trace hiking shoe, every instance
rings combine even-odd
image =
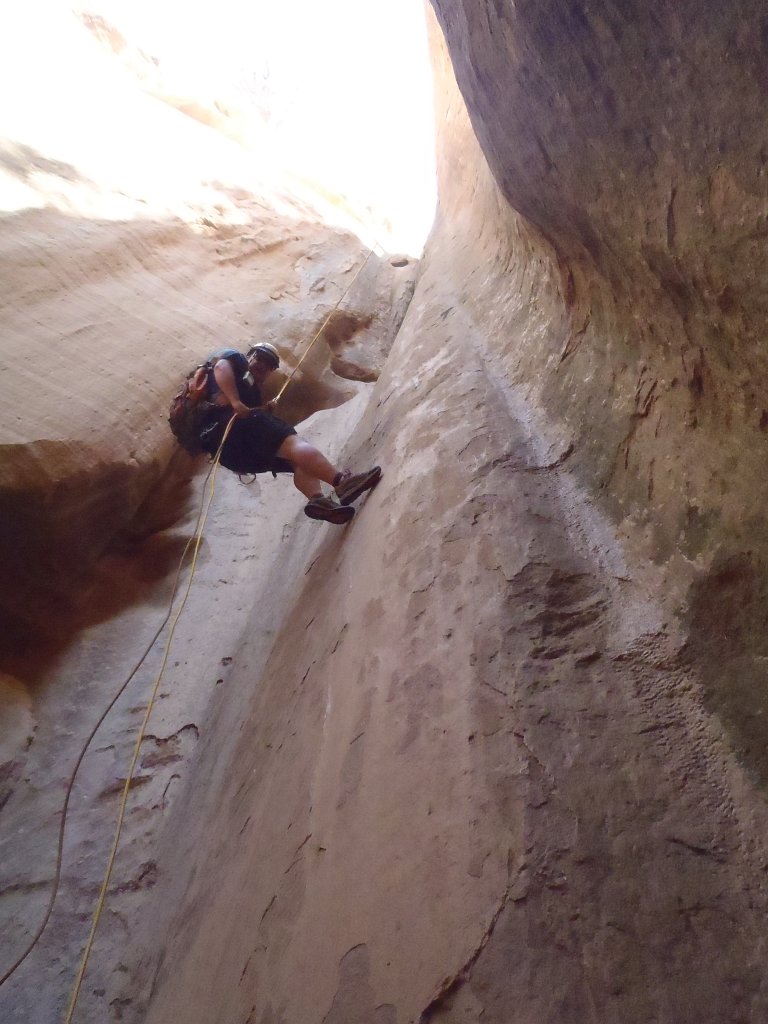
[[[373,488],[379,481],[381,477],[381,468],[376,466],[366,472],[352,475],[349,471],[342,474],[342,478],[335,490],[339,501],[343,505],[349,505],[367,490]]]
[[[304,510],[306,515],[312,519],[326,521],[338,525],[348,522],[354,515],[354,510],[351,506],[337,503],[333,498],[321,495],[317,495],[307,503]]]

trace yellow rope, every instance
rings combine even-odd
[[[203,531],[214,494],[216,473],[222,449],[236,417],[234,415],[228,423],[215,457],[210,480],[210,491],[204,513],[194,540],[194,551],[191,569],[185,592],[170,629],[161,665],[146,707],[122,793],[115,833],[104,877],[93,916],[91,927],[73,988],[68,1010],[63,1024],[71,1024],[87,966],[92,950],[96,932],[105,905],[107,891],[117,854],[131,784],[138,761],[148,722],[153,710],[163,673],[166,666],[174,633],[190,592],[196,569],[198,554]],[[314,336],[296,365],[273,400],[276,405],[312,348],[352,287],[375,250],[375,242],[343,293]],[[187,552],[188,546],[182,556],[182,564]]]
[[[223,446],[236,417],[234,415],[228,423],[215,457],[210,478],[210,487],[207,504],[204,497],[201,507],[205,507],[194,541],[194,550],[191,568],[186,588],[170,629],[161,665],[149,698],[134,749],[132,758],[123,788],[114,838],[88,937],[73,988],[64,1024],[71,1024],[87,966],[92,950],[96,932],[106,900],[106,896],[115,861],[125,815],[130,787],[139,757],[148,722],[155,704],[159,687],[168,659],[175,630],[190,592],[196,569],[198,555],[203,532],[215,491],[215,479]]]
[[[344,299],[349,292],[352,286],[364,268],[375,249],[377,243],[375,242],[368,252],[364,260],[334,307],[325,319],[296,365],[270,404],[277,404],[303,362],[327,325],[333,315],[338,309]]]
[[[104,877],[93,916],[91,927],[74,985],[67,1014],[62,1024],[71,1024],[89,959],[92,951],[95,935],[106,900],[107,891],[113,870],[125,815],[130,787],[139,757],[148,722],[154,707],[162,676],[166,666],[174,633],[190,592],[196,569],[198,554],[203,531],[214,494],[216,473],[222,449],[236,417],[234,415],[228,423],[215,457],[210,478],[210,491],[201,523],[198,515],[199,528],[194,539],[194,551],[191,569],[185,592],[170,629],[161,665],[146,707],[122,793],[115,833]],[[296,365],[272,401],[277,403],[314,345],[350,290],[375,250],[375,242],[343,293],[314,336]],[[188,545],[182,556],[182,564],[188,549]]]
[[[182,570],[188,553],[195,540],[203,512],[204,501],[201,501],[192,533],[186,544],[179,561],[170,595],[168,611],[147,646],[134,666],[92,728],[80,752],[68,779],[58,832],[57,849],[53,881],[48,903],[40,924],[26,947],[16,960],[0,977],[0,987],[8,980],[29,956],[43,935],[52,914],[60,885],[62,871],[64,839],[69,805],[77,775],[88,750],[99,729],[146,659],[164,628],[170,620]],[[209,469],[203,482],[203,490],[207,484],[216,463],[214,462]]]
[[[190,548],[194,543],[194,552],[190,574],[184,595],[170,630],[160,670],[154,684],[141,726],[122,793],[116,829],[105,875],[95,909],[90,930],[72,993],[64,1024],[71,1024],[101,915],[105,904],[107,889],[114,866],[131,784],[149,719],[154,706],[162,675],[166,666],[175,629],[187,600],[196,569],[198,553],[203,531],[215,490],[215,478],[222,449],[234,421],[233,416],[228,424],[203,486],[210,485],[207,503],[204,493],[198,513],[193,536],[189,538],[180,559],[171,593],[168,612],[143,653],[88,735],[69,778],[63,806],[58,836],[56,861],[51,895],[41,922],[26,948],[0,978],[0,987],[8,980],[28,957],[39,941],[49,922],[58,893],[62,872],[64,839],[69,805],[75,781],[86,753],[98,730],[145,660],[171,616],[183,566]],[[312,339],[296,365],[272,401],[277,403],[370,258],[376,247],[375,242],[347,287]]]
[[[80,752],[68,780],[58,833],[57,850],[53,882],[47,906],[40,924],[27,946],[17,959],[0,977],[0,987],[4,984],[28,957],[42,936],[50,919],[58,893],[62,871],[64,838],[69,806],[74,785],[83,760],[98,730],[145,660],[170,618],[183,565],[194,538],[194,531],[193,536],[189,538],[181,557],[172,589],[168,612],[141,656],[106,708],[93,726]],[[195,525],[196,532],[200,514]]]

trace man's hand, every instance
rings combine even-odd
[[[214,376],[223,398],[230,406],[235,414],[241,419],[247,418],[252,410],[240,400],[237,388],[237,384],[234,372],[230,364],[226,359],[222,358],[214,365]]]

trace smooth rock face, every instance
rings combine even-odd
[[[9,574],[0,601],[6,618],[5,638],[23,622],[60,614],[67,597],[85,579],[96,559],[119,534],[138,535],[174,518],[156,493],[174,447],[165,422],[168,403],[184,374],[225,343],[245,348],[255,338],[276,341],[284,357],[283,368],[269,384],[276,391],[332,310],[368,253],[354,237],[299,218],[293,221],[270,212],[257,198],[243,195],[233,201],[241,217],[237,230],[212,211],[195,226],[179,222],[106,224],[36,210],[4,220],[0,254],[8,303],[1,319],[5,340],[0,367],[7,390],[0,453],[0,554]],[[348,328],[318,340],[282,404],[281,414],[292,423],[354,397],[356,380],[373,381],[412,291],[413,269],[398,270],[373,254],[337,316],[347,316]],[[361,364],[354,350],[362,334],[372,341]],[[158,509],[145,505],[151,491]]]
[[[27,7],[0,36],[0,85],[18,98],[0,112],[0,226],[0,326],[4,413],[0,426],[0,558],[6,570],[0,588],[0,650],[31,621],[36,632],[57,621],[87,579],[95,560],[119,534],[142,535],[180,514],[172,499],[178,480],[162,482],[173,447],[164,419],[180,378],[222,344],[248,345],[254,338],[276,341],[289,373],[339,300],[352,325],[346,332],[319,340],[286,396],[280,412],[292,422],[350,399],[376,375],[412,293],[416,261],[399,268],[373,253],[348,296],[347,287],[369,251],[356,236],[325,223],[317,196],[274,180],[274,169],[222,136],[148,95],[103,53],[71,12],[46,2],[44,14]],[[49,93],[39,88],[42,74],[59,84]],[[361,361],[359,349],[363,335],[370,343]]]
[[[90,91],[69,70],[88,64],[88,50],[71,49],[65,11],[36,39],[43,49],[59,33],[50,55],[64,65],[50,110],[37,110],[22,82],[17,83],[19,106],[29,105],[28,122],[14,125],[17,104],[0,114],[0,202],[18,208],[0,218],[0,361],[4,410],[0,434],[0,974],[20,953],[42,918],[53,882],[58,829],[66,785],[89,731],[125,681],[166,614],[175,572],[203,497],[201,467],[175,448],[166,420],[169,401],[186,373],[222,344],[246,347],[254,339],[274,341],[283,361],[264,393],[269,399],[318,336],[280,405],[280,413],[335,458],[339,449],[319,410],[333,410],[337,429],[346,434],[359,417],[410,301],[419,262],[376,255],[353,234],[325,223],[313,203],[257,176],[244,151],[95,66]],[[256,594],[264,588],[271,611],[252,632],[269,641],[279,619],[284,579],[270,574],[275,558],[285,565],[319,539],[316,529],[294,539],[291,521],[310,526],[289,478],[244,484],[222,472],[198,561],[194,600],[189,602],[138,765],[110,904],[99,940],[102,962],[91,969],[80,1012],[92,1020],[119,1019],[132,998],[112,991],[125,972],[122,949],[158,885],[155,844],[199,741],[210,702],[228,687],[229,667]],[[4,1023],[61,1020],[108,854],[118,803],[143,709],[161,662],[162,647],[155,647],[95,738],[70,803],[61,891],[51,923],[34,953],[0,991],[0,1018]],[[50,64],[45,80],[57,80],[57,64]]]
[[[257,680],[242,674],[243,704],[198,763],[193,789],[206,804],[218,845],[206,852],[204,823],[161,857],[177,906],[163,951],[146,950],[142,967],[150,1024],[182,1014],[192,1020],[465,1022],[731,1022],[765,1017],[765,806],[753,755],[733,741],[733,664],[719,674],[717,658],[740,649],[738,636],[758,647],[760,587],[750,558],[715,577],[688,559],[693,542],[711,559],[726,532],[678,536],[672,527],[694,480],[713,505],[719,497],[706,486],[728,461],[711,432],[685,481],[680,453],[687,411],[710,394],[682,382],[653,385],[656,364],[688,352],[681,316],[658,291],[630,316],[631,289],[581,248],[553,186],[550,230],[560,219],[563,242],[513,212],[474,139],[450,70],[437,56],[443,133],[440,214],[413,302],[353,445],[385,466],[385,477],[341,538],[331,536],[297,588],[294,607]],[[516,53],[514,32],[488,32],[510,6],[448,8],[445,17],[462,81],[503,44]],[[512,104],[487,80],[477,131],[502,147]],[[570,47],[568,61],[598,59],[573,39],[542,33],[551,46]],[[639,458],[663,462],[659,483],[637,487]],[[632,351],[664,324],[669,332],[663,350]],[[750,689],[753,737],[760,732],[758,691]],[[748,625],[737,626],[745,595],[755,610]],[[718,613],[712,587],[735,600]],[[183,878],[177,868],[186,851],[195,868]],[[718,630],[724,615],[727,631],[741,629],[724,645]],[[632,244],[615,244],[629,261]]]
[[[355,467],[380,462],[385,476],[344,530],[291,520],[265,483],[256,509],[226,490],[207,556],[201,597],[168,684],[170,708],[143,750],[148,781],[137,788],[133,836],[111,895],[115,903],[83,997],[83,1020],[265,1024],[594,1024],[731,1024],[768,1019],[766,955],[766,742],[763,416],[764,240],[762,16],[756,5],[707,10],[705,6],[434,2],[448,42],[433,25],[441,152],[439,214],[415,291],[385,366],[354,400],[315,417],[308,428]],[[75,959],[65,944],[89,909],[82,824],[63,920],[45,955],[49,1005],[59,1006]],[[364,307],[330,320],[325,339],[331,367],[352,363],[361,382],[379,359],[352,329],[368,316]],[[5,695],[18,742],[27,728],[27,708],[11,680]],[[26,1021],[29,994],[21,976],[7,1005]],[[24,919],[18,888],[8,887],[18,932]],[[99,788],[116,767],[94,765]]]
[[[3,962],[11,960],[40,919],[50,889],[64,786],[86,736],[162,619],[172,574],[193,527],[187,513],[203,497],[193,474],[202,467],[176,448],[166,424],[167,406],[184,374],[224,343],[245,348],[254,337],[276,342],[284,360],[264,394],[273,395],[316,334],[318,339],[281,402],[281,414],[291,422],[304,421],[313,411],[350,405],[376,378],[412,293],[416,262],[398,268],[374,253],[344,299],[343,294],[369,253],[354,236],[302,217],[293,220],[269,208],[268,201],[244,191],[232,201],[242,221],[237,231],[210,209],[203,224],[101,223],[37,211],[9,218],[0,225],[8,303],[3,311],[5,408],[0,455],[0,554],[4,568],[0,602],[1,711],[0,798],[4,824],[0,897],[4,897]],[[112,713],[84,772],[85,793],[73,802],[69,818],[67,889],[34,969],[48,981],[43,999],[23,974],[0,993],[3,1020],[57,1019],[67,993],[57,977],[72,970],[79,949],[66,938],[92,906],[104,866],[111,828],[142,706],[152,685],[153,656],[131,688],[135,702]],[[207,608],[194,612],[185,643],[207,645],[188,659],[199,673],[196,695],[181,692],[177,704],[165,699],[162,720],[150,730],[133,800],[133,829],[126,833],[129,881],[117,883],[112,911],[123,924],[107,944],[118,950],[138,902],[156,883],[152,837],[174,798],[181,766],[196,748],[201,718],[244,621],[240,608],[231,608],[214,644],[205,644]],[[229,552],[200,575],[195,590],[217,605],[222,582],[238,593],[249,579],[239,537],[248,530],[255,534],[244,546],[271,544],[275,552],[254,562],[262,576],[288,536],[284,524],[302,505],[289,480],[280,480],[269,495],[226,479],[218,485],[222,538]],[[328,333],[341,316],[349,318],[347,330]],[[110,957],[109,974],[122,962]],[[206,543],[218,533],[210,523]]]
[[[768,311],[765,248],[768,195],[765,53],[766,14],[760,3],[715,6],[704,4],[521,3],[435,2],[461,90],[500,197],[481,180],[485,170],[463,150],[464,136],[451,121],[444,136],[441,202],[467,265],[484,266],[464,292],[477,317],[511,327],[502,357],[506,374],[541,402],[574,444],[574,463],[618,519],[630,515],[648,530],[648,557],[664,562],[678,549],[690,559],[765,547],[763,459],[768,415],[762,390],[767,358],[761,342]],[[518,300],[532,289],[547,292],[534,309]],[[535,321],[541,333],[537,344],[527,343]],[[476,190],[475,202],[466,203],[467,189]]]

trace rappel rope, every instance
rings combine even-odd
[[[314,345],[321,335],[334,314],[338,309],[354,283],[366,265],[370,257],[373,253],[376,247],[376,241],[369,250],[363,262],[356,272],[349,284],[310,342],[303,354],[272,401],[273,404],[277,404],[298,370]]]
[[[215,492],[215,481],[223,446],[237,417],[233,416],[228,422],[220,444],[203,483],[203,493],[193,532],[182,553],[175,576],[167,613],[142,655],[91,730],[78,756],[68,781],[58,834],[56,860],[52,890],[42,921],[24,951],[0,978],[0,987],[10,978],[28,957],[42,937],[51,917],[61,881],[65,832],[68,810],[76,777],[90,745],[99,729],[146,659],[172,615],[184,563],[191,547],[193,554],[189,576],[182,600],[173,619],[160,667],[147,704],[122,792],[114,838],[87,939],[63,1024],[72,1024],[73,1018],[101,915],[105,906],[107,891],[115,863],[131,785],[148,724],[167,662],[174,633],[190,592],[196,569],[199,550],[205,525]],[[375,242],[352,279],[270,404],[277,404],[305,359],[348,293],[375,250]],[[206,498],[206,485],[211,484]]]
[[[201,504],[195,524],[193,534],[187,542],[181,556],[176,572],[167,613],[141,656],[106,708],[93,726],[79,754],[68,780],[58,834],[57,853],[52,890],[43,918],[37,930],[24,951],[0,978],[0,986],[6,982],[30,954],[42,935],[49,921],[58,892],[62,869],[64,837],[66,821],[74,783],[84,758],[97,732],[144,662],[171,617],[173,607],[184,562],[191,546],[195,541],[204,506]],[[207,474],[203,484],[204,489],[213,470],[213,464]]]
[[[108,888],[115,862],[131,785],[149,720],[154,707],[162,676],[166,666],[175,630],[189,595],[196,570],[198,556],[204,528],[215,492],[215,481],[222,449],[236,417],[232,416],[227,425],[209,473],[210,487],[207,498],[204,490],[198,518],[199,526],[194,536],[193,554],[190,572],[184,594],[170,628],[160,667],[147,704],[134,748],[128,772],[123,787],[114,837],[104,877],[95,908],[89,933],[73,988],[64,1024],[71,1024],[93,945],[97,928],[104,908]]]

